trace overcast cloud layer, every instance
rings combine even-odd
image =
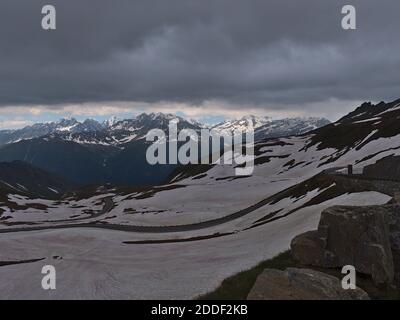
[[[400,41],[398,35],[400,31],[400,2],[396,0],[331,0],[327,1],[315,0],[141,0],[58,0],[0,0],[0,107],[45,105],[51,109],[62,108],[62,105],[85,103],[97,105],[104,103],[121,102],[143,103],[150,106],[157,105],[180,104],[186,106],[219,106],[223,109],[245,109],[283,112],[297,110],[315,112],[315,108],[325,108],[320,114],[328,115],[350,110],[357,106],[344,107],[346,101],[389,100],[400,98]],[[57,10],[57,30],[49,32],[41,30],[41,7],[46,4],[54,4]],[[357,31],[344,31],[341,27],[341,6],[352,3],[357,9]],[[337,101],[338,109],[333,106],[328,101]]]

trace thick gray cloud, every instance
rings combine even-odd
[[[86,0],[1,0],[0,8],[0,105],[51,104],[111,101],[175,102],[198,103],[208,100],[221,100],[236,106],[252,105],[260,108],[287,105],[291,107],[335,98],[339,100],[388,100],[400,97],[400,42],[398,35],[400,28],[400,2],[393,0],[354,0],[348,1],[292,0]],[[54,4],[57,10],[57,30],[49,32],[41,30],[41,7],[46,4]],[[344,31],[341,27],[341,7],[349,2],[357,8],[357,31]]]

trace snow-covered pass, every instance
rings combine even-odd
[[[168,135],[162,129],[153,129],[148,132],[146,136],[146,141],[153,142],[147,149],[146,156],[147,162],[152,165],[159,164],[204,164],[235,165],[235,174],[239,176],[248,176],[252,174],[254,170],[254,129],[252,126],[244,131],[240,129],[234,130],[218,130],[202,128],[199,135],[195,130],[186,128],[178,131],[179,118],[169,121],[168,129]],[[178,148],[179,142],[183,143]]]

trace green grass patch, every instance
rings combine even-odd
[[[245,300],[247,296],[254,284],[259,274],[261,274],[264,269],[269,268],[283,270],[289,267],[295,267],[297,264],[292,258],[289,250],[280,254],[273,259],[262,262],[256,266],[246,271],[241,272],[231,277],[224,280],[219,288],[212,292],[199,297],[198,300]]]
[[[246,300],[247,296],[254,285],[257,278],[266,268],[273,269],[284,270],[291,267],[304,268],[313,269],[336,277],[341,280],[343,276],[340,269],[330,269],[306,266],[300,264],[293,259],[289,249],[288,250],[269,260],[265,261],[250,269],[237,274],[224,280],[219,288],[214,291],[199,297],[198,300]],[[367,292],[371,299],[382,300],[400,300],[400,290],[389,287],[378,287],[373,284],[371,277],[366,275],[357,273],[357,286]]]

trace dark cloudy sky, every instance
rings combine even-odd
[[[362,101],[392,100],[400,97],[400,18],[400,1],[393,0],[175,0],[0,0],[0,128],[17,126],[43,118],[71,115],[98,117],[147,111],[179,112],[196,118],[213,117],[234,117],[249,113],[271,115],[276,117],[291,115],[319,115],[334,119],[357,106]],[[41,7],[46,4],[53,4],[57,10],[57,30],[48,32],[41,29]],[[357,10],[357,31],[346,31],[341,28],[341,7],[346,4],[353,4]]]

